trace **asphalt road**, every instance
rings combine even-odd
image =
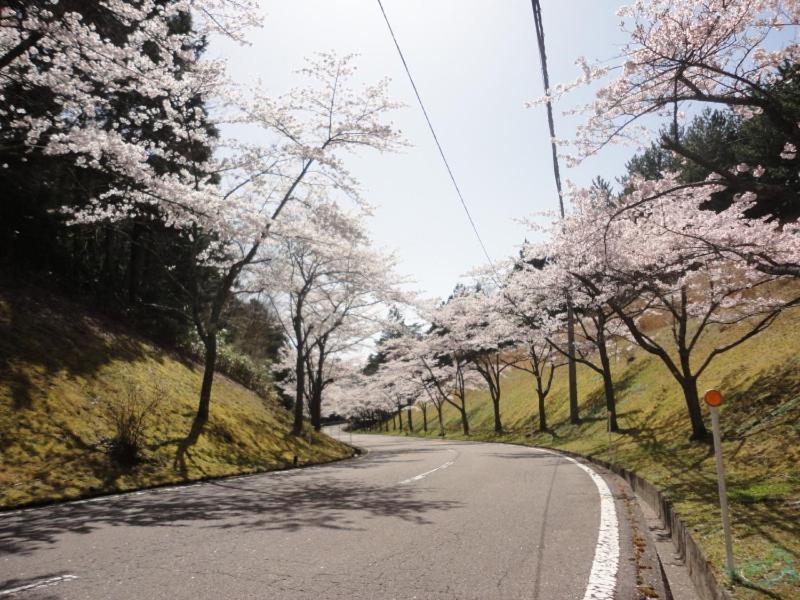
[[[600,478],[565,457],[516,446],[377,436],[353,436],[354,443],[369,450],[363,457],[325,466],[238,478],[0,514],[0,599],[190,599],[379,599],[517,599],[636,598],[629,530],[621,502]]]

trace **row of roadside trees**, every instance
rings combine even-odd
[[[618,142],[638,143],[642,150],[631,160],[617,192],[600,178],[588,189],[570,188],[571,211],[536,233],[541,242],[524,244],[518,256],[484,269],[473,289],[459,289],[446,301],[417,308],[425,326],[397,326],[382,348],[385,363],[372,378],[373,385],[387,392],[349,401],[356,412],[388,395],[395,402],[431,403],[437,408],[442,433],[441,408],[449,403],[461,414],[464,434],[469,434],[464,388],[481,386],[488,390],[494,409],[494,430],[501,432],[502,375],[515,367],[532,373],[540,430],[547,429],[546,401],[556,370],[572,359],[601,375],[611,431],[619,430],[611,355],[635,345],[660,360],[682,391],[694,441],[708,437],[699,404],[698,378],[726,353],[769,328],[781,313],[800,303],[795,280],[800,273],[799,180],[800,108],[797,31],[800,27],[798,4],[779,1],[668,0],[624,6],[618,13],[630,37],[616,65],[582,63],[584,74],[576,83],[547,91],[549,100],[558,100],[576,86],[600,83],[567,158],[576,164]],[[565,336],[568,297],[575,311],[576,351],[571,354]],[[578,407],[571,407],[571,420],[579,421]],[[399,396],[391,391],[416,386]]]
[[[572,211],[545,229],[544,242],[525,244],[517,257],[487,268],[473,289],[458,289],[447,302],[418,305],[425,326],[411,327],[396,319],[385,335],[378,368],[365,385],[347,355],[381,329],[379,304],[401,301],[391,258],[373,250],[363,224],[368,211],[344,163],[347,152],[357,149],[389,151],[404,143],[385,116],[397,106],[387,95],[386,81],[357,87],[350,57],[315,56],[301,72],[305,83],[280,97],[231,84],[223,63],[202,56],[209,35],[240,38],[257,24],[255,5],[224,0],[110,0],[100,3],[36,1],[8,3],[0,12],[1,172],[14,200],[3,207],[2,247],[8,263],[29,255],[47,267],[71,257],[61,277],[75,270],[107,292],[123,286],[126,305],[174,320],[201,340],[205,365],[193,432],[201,431],[209,416],[220,339],[235,295],[260,295],[289,343],[279,368],[295,403],[295,432],[302,430],[305,411],[319,428],[324,396],[352,409],[378,405],[377,415],[421,398],[440,413],[446,404],[456,409],[468,434],[466,389],[482,385],[490,391],[496,432],[502,431],[502,379],[513,368],[529,370],[536,383],[540,428],[547,427],[545,403],[555,372],[566,361],[579,361],[602,375],[611,429],[617,429],[610,353],[616,343],[635,344],[659,358],[683,390],[694,439],[706,434],[699,408],[696,379],[720,356],[764,330],[798,301],[782,283],[800,275],[800,244],[797,231],[799,126],[797,4],[781,0],[669,0],[631,4],[619,12],[630,38],[615,66],[583,64],[584,74],[576,83],[546,91],[556,101],[575,85],[600,84],[577,135],[571,160],[583,160],[617,141],[655,140],[632,161],[617,194],[606,184],[570,191]],[[574,354],[563,340],[567,297],[576,308],[578,345]],[[655,336],[641,324],[656,314],[671,335]],[[36,243],[43,224],[56,231],[54,247]],[[686,124],[684,115],[703,107],[722,107]],[[245,125],[256,144],[225,135]],[[736,332],[719,343],[723,326]]]
[[[326,54],[315,56],[297,73],[301,84],[280,97],[230,82],[224,61],[205,59],[203,51],[210,36],[226,36],[242,42],[259,23],[257,2],[217,0],[10,1],[0,6],[0,182],[10,195],[0,208],[0,263],[5,269],[36,273],[108,302],[125,319],[146,315],[157,334],[170,327],[201,341],[204,371],[192,433],[195,439],[209,419],[220,338],[231,318],[231,306],[246,306],[236,298],[258,298],[255,311],[291,342],[283,364],[293,364],[286,385],[296,387],[295,433],[303,429],[304,406],[318,428],[322,394],[338,357],[372,333],[375,305],[384,298],[395,300],[392,258],[372,250],[363,224],[368,212],[355,179],[347,172],[345,156],[355,150],[391,151],[404,143],[386,117],[397,105],[387,96],[387,82],[356,84],[352,58]],[[245,130],[250,142],[227,134]]]

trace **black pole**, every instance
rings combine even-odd
[[[558,195],[560,214],[563,221],[565,213],[555,133],[552,105],[550,97],[550,89],[542,15],[539,0],[532,0],[532,6],[535,24],[542,76],[546,98],[547,119],[551,141],[553,171]],[[575,424],[580,421],[577,396],[577,385],[575,351],[574,313],[570,295],[568,290],[566,296],[567,311],[568,363],[569,395],[570,421]]]

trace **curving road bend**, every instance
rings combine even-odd
[[[0,514],[0,599],[217,599],[221,598],[306,599],[570,599],[635,598],[635,577],[628,526],[620,499],[601,476],[567,458],[535,449],[505,445],[354,434],[353,443],[369,451],[360,458],[324,466],[209,482]]]

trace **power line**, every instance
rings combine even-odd
[[[381,0],[377,0],[379,6],[390,34],[397,50],[414,92],[440,155],[442,159],[461,204],[465,212],[477,240],[493,271],[497,274],[494,264],[480,235],[475,222],[468,208],[439,140],[427,111],[424,105],[419,92],[389,20]]]

